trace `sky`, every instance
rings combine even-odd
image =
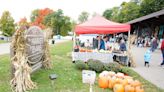
[[[40,9],[49,8],[54,10],[54,11],[58,9],[62,9],[64,13],[64,15],[70,16],[73,20],[77,20],[78,19],[78,15],[83,11],[86,11],[90,13],[90,15],[91,17],[94,12],[101,15],[106,9],[111,8],[115,6],[119,6],[123,1],[125,1],[127,2],[131,0],[0,0],[0,16],[2,15],[3,11],[7,10],[10,11],[11,15],[15,20],[16,22],[20,20],[20,18],[26,17],[29,21],[30,17],[31,11],[35,9]]]

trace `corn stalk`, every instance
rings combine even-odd
[[[25,56],[27,56],[26,53],[26,48],[25,50],[26,46],[25,44],[24,32],[23,30],[19,30],[18,32],[17,30],[12,41],[11,45],[11,49],[12,49],[14,54],[11,58],[12,68],[13,66],[14,72],[13,77],[10,83],[11,85],[12,91],[15,92],[24,92],[28,90],[36,88],[36,84],[31,80],[30,74],[32,69],[29,66],[27,62],[28,62],[28,58]]]
[[[44,58],[43,63],[43,67],[46,69],[51,69],[52,67],[51,57],[50,52],[50,48],[48,42],[48,41],[50,37],[51,36],[49,31],[46,30],[45,33],[46,31],[45,36],[44,49],[44,53],[43,60]]]

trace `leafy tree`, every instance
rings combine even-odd
[[[95,11],[92,15],[92,17],[96,17],[94,16],[98,15]]]
[[[18,23],[17,23],[19,27],[22,26],[29,26],[29,22],[28,24],[27,19],[25,16],[23,19],[22,17]]]
[[[84,11],[79,15],[78,20],[81,24],[82,23],[88,20],[89,14],[89,13]]]
[[[154,12],[158,11],[162,9],[164,9],[164,1],[162,0],[142,0],[141,4],[141,8],[140,12],[141,16],[143,16]]]
[[[57,11],[50,14],[45,17],[44,22],[45,25],[52,28],[54,33],[57,35],[67,35],[68,31],[70,31],[72,27],[71,26],[70,18],[68,16],[64,16],[63,11],[61,9],[57,10]]]
[[[0,30],[2,31],[3,35],[8,36],[12,36],[15,30],[14,20],[11,16],[10,12],[8,11],[4,11],[1,17],[0,22]]]
[[[107,19],[112,20],[112,16],[113,10],[112,9],[108,9],[104,11],[103,16]]]
[[[138,18],[140,13],[139,14],[140,8],[140,6],[136,3],[138,2],[134,2],[130,1],[132,2],[124,3],[121,5],[121,9],[119,15],[119,19],[120,17],[119,22],[127,22],[136,18]]]
[[[31,17],[31,21],[32,21],[31,25],[35,25],[40,26],[43,30],[45,27],[45,25],[43,23],[45,16],[46,16],[54,11],[48,8],[44,8],[46,9],[37,9],[33,11],[32,12]]]
[[[127,22],[138,17],[139,17],[140,13],[139,14],[140,9],[139,0],[132,0],[129,2],[124,2],[118,7],[113,7],[112,9],[108,9],[104,11],[103,16],[107,18],[108,19],[113,20],[111,21],[122,22],[120,23],[124,22]]]
[[[36,9],[32,11],[30,18],[31,22],[34,22],[39,15],[39,9]]]

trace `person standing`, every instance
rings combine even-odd
[[[97,38],[93,38],[93,49],[98,49],[98,44],[99,36],[95,37]]]
[[[154,52],[158,45],[157,40],[155,37],[152,39],[151,47],[151,51]]]
[[[151,59],[151,51],[149,50],[148,49],[144,55],[145,66],[148,65],[148,68],[150,66],[149,63]]]
[[[163,60],[161,64],[161,66],[164,65],[164,40],[163,38],[161,46],[161,50],[163,58]]]
[[[99,45],[98,49],[101,50],[105,50],[105,42],[101,37],[100,35],[99,41]]]

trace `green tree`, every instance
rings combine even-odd
[[[119,22],[127,22],[134,19],[139,17],[140,15],[140,5],[139,7],[138,2],[131,1],[127,3],[125,2],[121,4],[121,7],[119,15]]]
[[[158,11],[162,9],[164,9],[164,0],[142,0],[141,4],[141,8],[140,12],[141,16],[143,16],[154,12]]]
[[[84,11],[82,12],[81,13],[78,18],[78,20],[81,24],[82,23],[88,20],[89,14],[88,12]]]
[[[10,12],[8,11],[4,11],[1,17],[0,22],[0,30],[2,31],[3,35],[8,36],[12,36],[15,30],[14,20],[11,16]]]
[[[72,27],[71,26],[70,17],[66,16],[64,16],[63,11],[61,9],[57,10],[57,11],[50,14],[45,17],[44,22],[45,25],[52,28],[54,33],[57,35],[67,35],[68,31],[71,31]]]
[[[39,9],[36,9],[32,11],[30,18],[31,22],[34,22],[39,15]]]
[[[139,0],[132,0],[129,2],[124,2],[118,7],[113,7],[112,9],[108,9],[104,11],[103,16],[106,17],[106,18],[111,20],[114,21],[124,23],[122,22],[127,22],[134,19],[139,17],[140,15],[140,7],[139,2],[140,4]]]
[[[103,16],[107,19],[112,20],[112,16],[113,10],[112,9],[108,9],[104,11]]]
[[[63,19],[61,27],[60,32],[61,35],[65,36],[69,33],[68,32],[72,30],[72,26],[70,21],[70,17],[66,16],[64,16]]]

